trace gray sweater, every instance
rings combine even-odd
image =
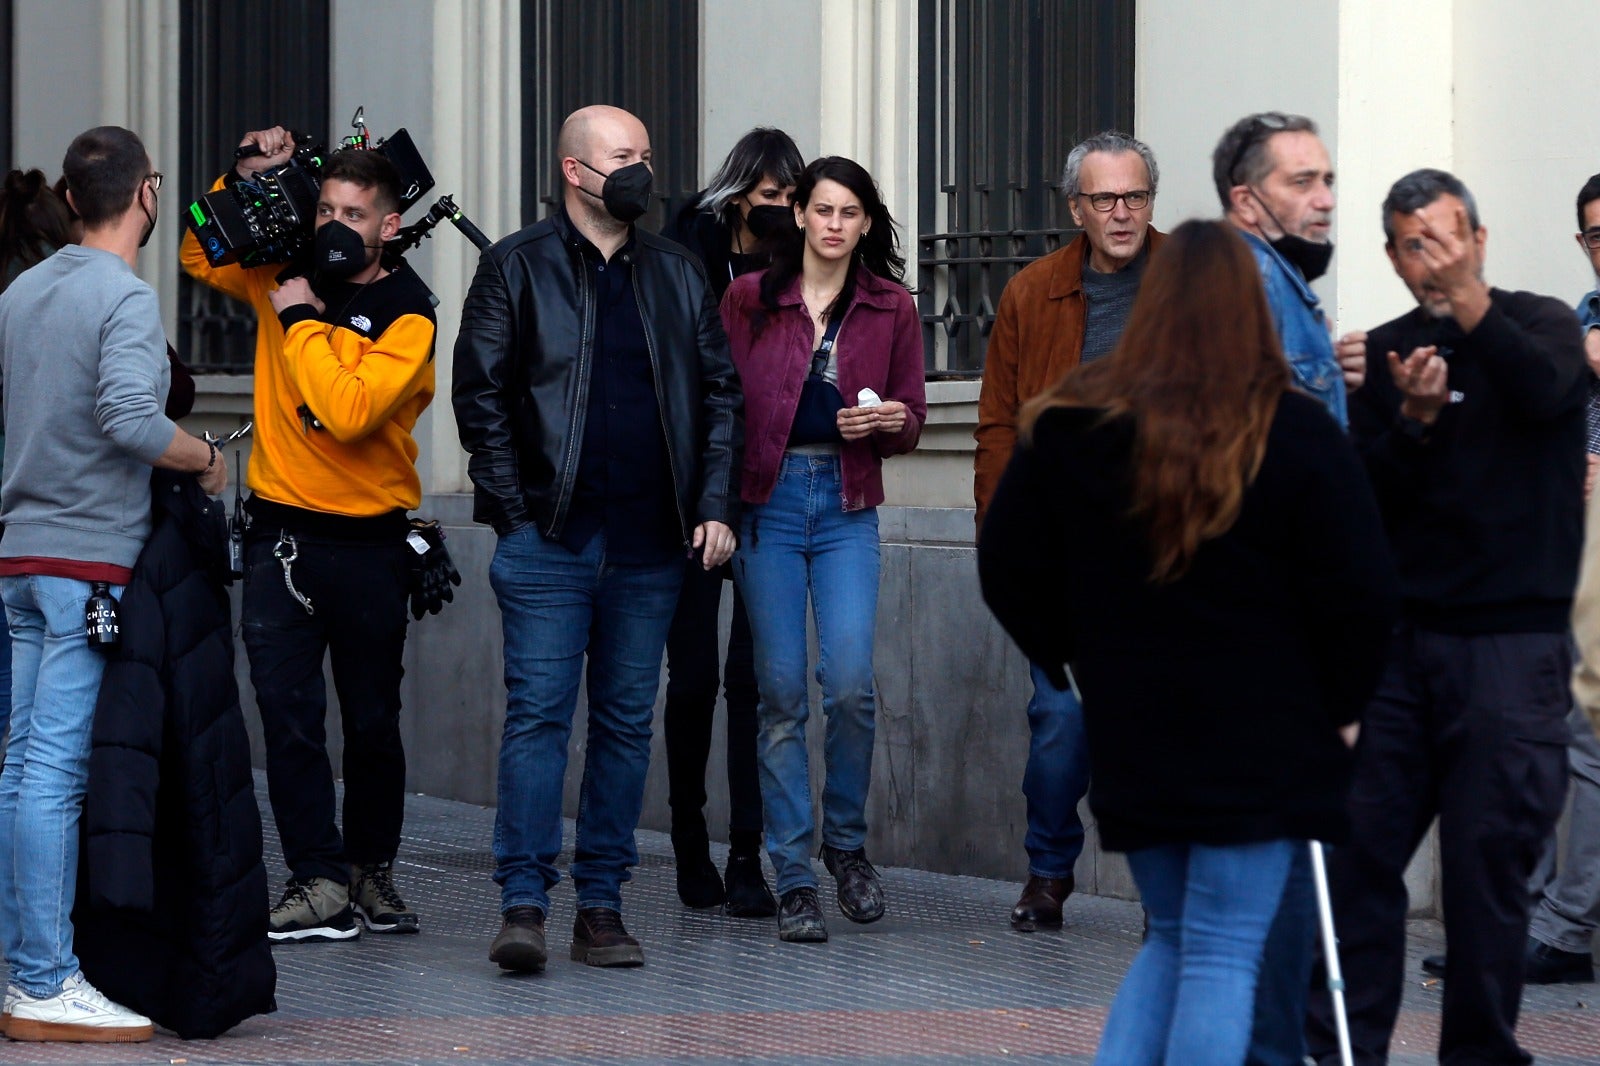
[[[170,377],[157,295],[120,257],[108,252],[71,245],[20,275],[0,297],[0,366],[6,446],[0,490],[0,519],[5,525],[0,558],[45,557],[131,567],[150,532],[150,467],[170,445],[177,428],[163,410]]]

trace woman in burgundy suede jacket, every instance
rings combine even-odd
[[[808,698],[807,600],[815,616],[826,730],[822,857],[837,881],[840,910],[853,922],[874,922],[885,912],[881,884],[865,853],[865,816],[875,725],[872,655],[879,567],[877,505],[883,502],[882,460],[914,449],[926,416],[921,335],[915,306],[899,279],[905,262],[897,253],[893,222],[869,173],[851,160],[828,156],[807,166],[792,196],[796,230],[776,247],[770,269],[735,279],[723,299],[722,314],[745,395],[746,444],[740,492],[746,505],[734,569],[750,617],[760,698],[758,759],[767,841],[780,898],[779,935],[784,941],[814,942],[828,939],[810,861],[814,830],[805,738]]]

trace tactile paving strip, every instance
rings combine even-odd
[[[1079,896],[1068,901],[1066,931],[1017,935],[1005,923],[1017,884],[885,868],[888,917],[872,926],[854,926],[837,913],[829,877],[817,867],[832,940],[824,945],[785,945],[776,940],[774,920],[752,921],[687,910],[677,901],[670,844],[664,834],[639,832],[640,865],[624,892],[625,921],[644,944],[647,963],[642,969],[606,971],[566,961],[574,899],[568,881],[555,888],[548,930],[552,959],[544,974],[504,975],[486,957],[499,924],[497,887],[490,881],[493,810],[417,795],[407,800],[406,841],[396,865],[396,884],[422,917],[422,935],[279,947],[279,1013],[251,1020],[217,1041],[184,1042],[162,1032],[149,1044],[124,1046],[0,1045],[0,1063],[266,1064],[271,1063],[531,1063],[624,1064],[752,1061],[789,1064],[1089,1063],[1115,989],[1139,945],[1140,911],[1133,903]],[[1528,989],[1519,1034],[1541,1063],[1560,1066],[1600,1062],[1600,1017],[1590,1010],[1596,985]],[[1442,942],[1436,923],[1413,924],[1407,997],[1391,1060],[1400,1066],[1434,1062],[1440,987],[1425,984],[1415,963]],[[257,778],[275,894],[285,877],[263,783]]]

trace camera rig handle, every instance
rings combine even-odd
[[[467,217],[447,194],[439,198],[417,222],[401,230],[397,236],[386,244],[384,254],[398,256],[418,246],[440,222],[448,220],[480,250],[487,249],[493,242]]]
[[[234,152],[235,160],[241,160],[258,156],[263,154],[261,147],[253,141],[237,147]],[[287,130],[296,149],[300,148],[311,141],[313,135],[293,130]]]

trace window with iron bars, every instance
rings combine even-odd
[[[16,165],[13,150],[13,96],[12,76],[14,51],[13,28],[13,9],[12,0],[0,0],[0,54],[5,60],[4,76],[0,76],[0,159],[4,159],[8,169]]]
[[[1134,0],[923,0],[919,9],[919,144],[918,294],[929,379],[979,377],[987,340],[1003,285],[1023,266],[1067,242],[1076,234],[1058,186],[1066,155],[1075,142],[1108,127],[1133,132]]]
[[[176,193],[185,205],[206,191],[230,165],[241,134],[279,124],[320,137],[328,136],[330,87],[329,40],[330,0],[276,0],[271,4],[250,4],[221,0],[183,0],[180,9],[180,99],[186,102],[180,118],[180,168]],[[257,320],[251,307],[180,273],[177,347],[180,359],[196,373],[252,373]]]
[[[656,232],[698,188],[700,114],[698,89],[699,7],[697,0],[656,0],[644,5],[631,0],[522,0],[522,28],[523,130],[523,216],[525,224],[549,215],[561,201],[555,145],[560,124],[571,111],[590,104],[612,104],[632,112],[644,123],[652,142],[655,197],[652,208],[638,223]]]

